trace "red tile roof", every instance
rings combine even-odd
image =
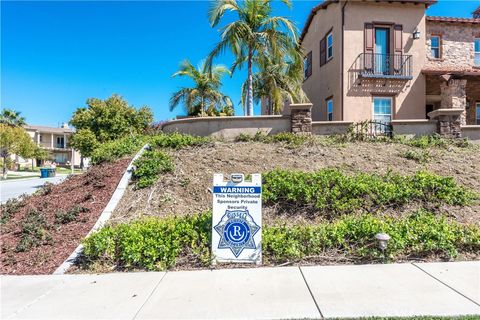
[[[326,9],[330,4],[339,2],[339,0],[324,0],[319,4],[311,9],[310,13],[304,26],[302,32],[300,36],[300,43],[302,42],[315,15],[319,10]],[[404,4],[405,3],[413,3],[417,4],[424,3],[427,7],[437,2],[437,0],[361,0],[367,2],[387,2],[389,3],[396,2]],[[346,0],[347,2],[350,0]]]
[[[426,19],[427,21],[438,22],[458,23],[480,24],[480,18],[467,18],[451,17],[431,16],[427,16]]]

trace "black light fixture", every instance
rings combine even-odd
[[[420,39],[420,31],[417,30],[419,29],[415,29],[412,35],[413,37],[413,39]]]

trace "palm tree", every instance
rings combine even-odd
[[[209,12],[209,20],[212,27],[215,27],[223,17],[227,11],[233,12],[237,14],[237,20],[234,21],[221,28],[221,39],[207,59],[207,63],[211,65],[213,58],[220,54],[229,47],[236,59],[231,69],[232,73],[237,67],[241,68],[246,62],[248,66],[246,109],[248,115],[253,115],[253,66],[255,62],[255,57],[260,53],[268,52],[273,56],[281,57],[293,47],[297,47],[298,40],[296,27],[290,20],[284,17],[272,16],[271,0],[246,0],[240,3],[235,0],[215,0]],[[289,7],[291,6],[290,0],[283,0],[281,1]]]
[[[190,87],[183,87],[178,91],[173,93],[170,99],[170,112],[182,102],[186,108],[188,115],[216,115],[218,111],[227,108],[233,109],[231,99],[227,96],[220,92],[221,82],[221,78],[225,75],[231,75],[230,71],[225,66],[217,65],[209,68],[203,60],[196,69],[187,59],[180,64],[179,70],[171,77],[182,76],[188,77],[194,82],[194,86]]]
[[[253,75],[253,95],[255,103],[259,103],[263,99],[268,100],[271,110],[275,114],[280,114],[284,106],[285,102],[296,103],[304,103],[309,101],[302,88],[304,78],[303,67],[303,60],[301,51],[296,48],[292,48],[285,57],[274,57],[264,54],[260,54],[257,60],[259,67],[259,71]],[[248,83],[246,81],[242,87],[243,97],[246,94]]]
[[[20,127],[26,125],[26,121],[25,117],[21,116],[20,117],[21,112],[10,109],[9,109],[4,108],[0,114],[0,123],[12,126]]]

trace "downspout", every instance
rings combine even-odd
[[[344,54],[345,56],[344,50],[344,46],[345,16],[345,8],[347,4],[347,1],[345,1],[342,6],[342,45],[341,43],[342,48],[341,53],[342,51],[341,58],[341,104],[342,116],[341,120],[344,121],[345,117],[344,110]]]

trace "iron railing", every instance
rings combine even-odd
[[[355,63],[355,69],[359,72],[359,77],[366,78],[388,78],[409,80],[413,79],[412,74],[412,55],[394,54],[361,53],[358,57]]]
[[[378,138],[381,137],[393,138],[393,127],[390,123],[374,120],[369,120],[371,121],[366,121],[354,124],[352,133],[355,139],[360,141],[364,141]]]

